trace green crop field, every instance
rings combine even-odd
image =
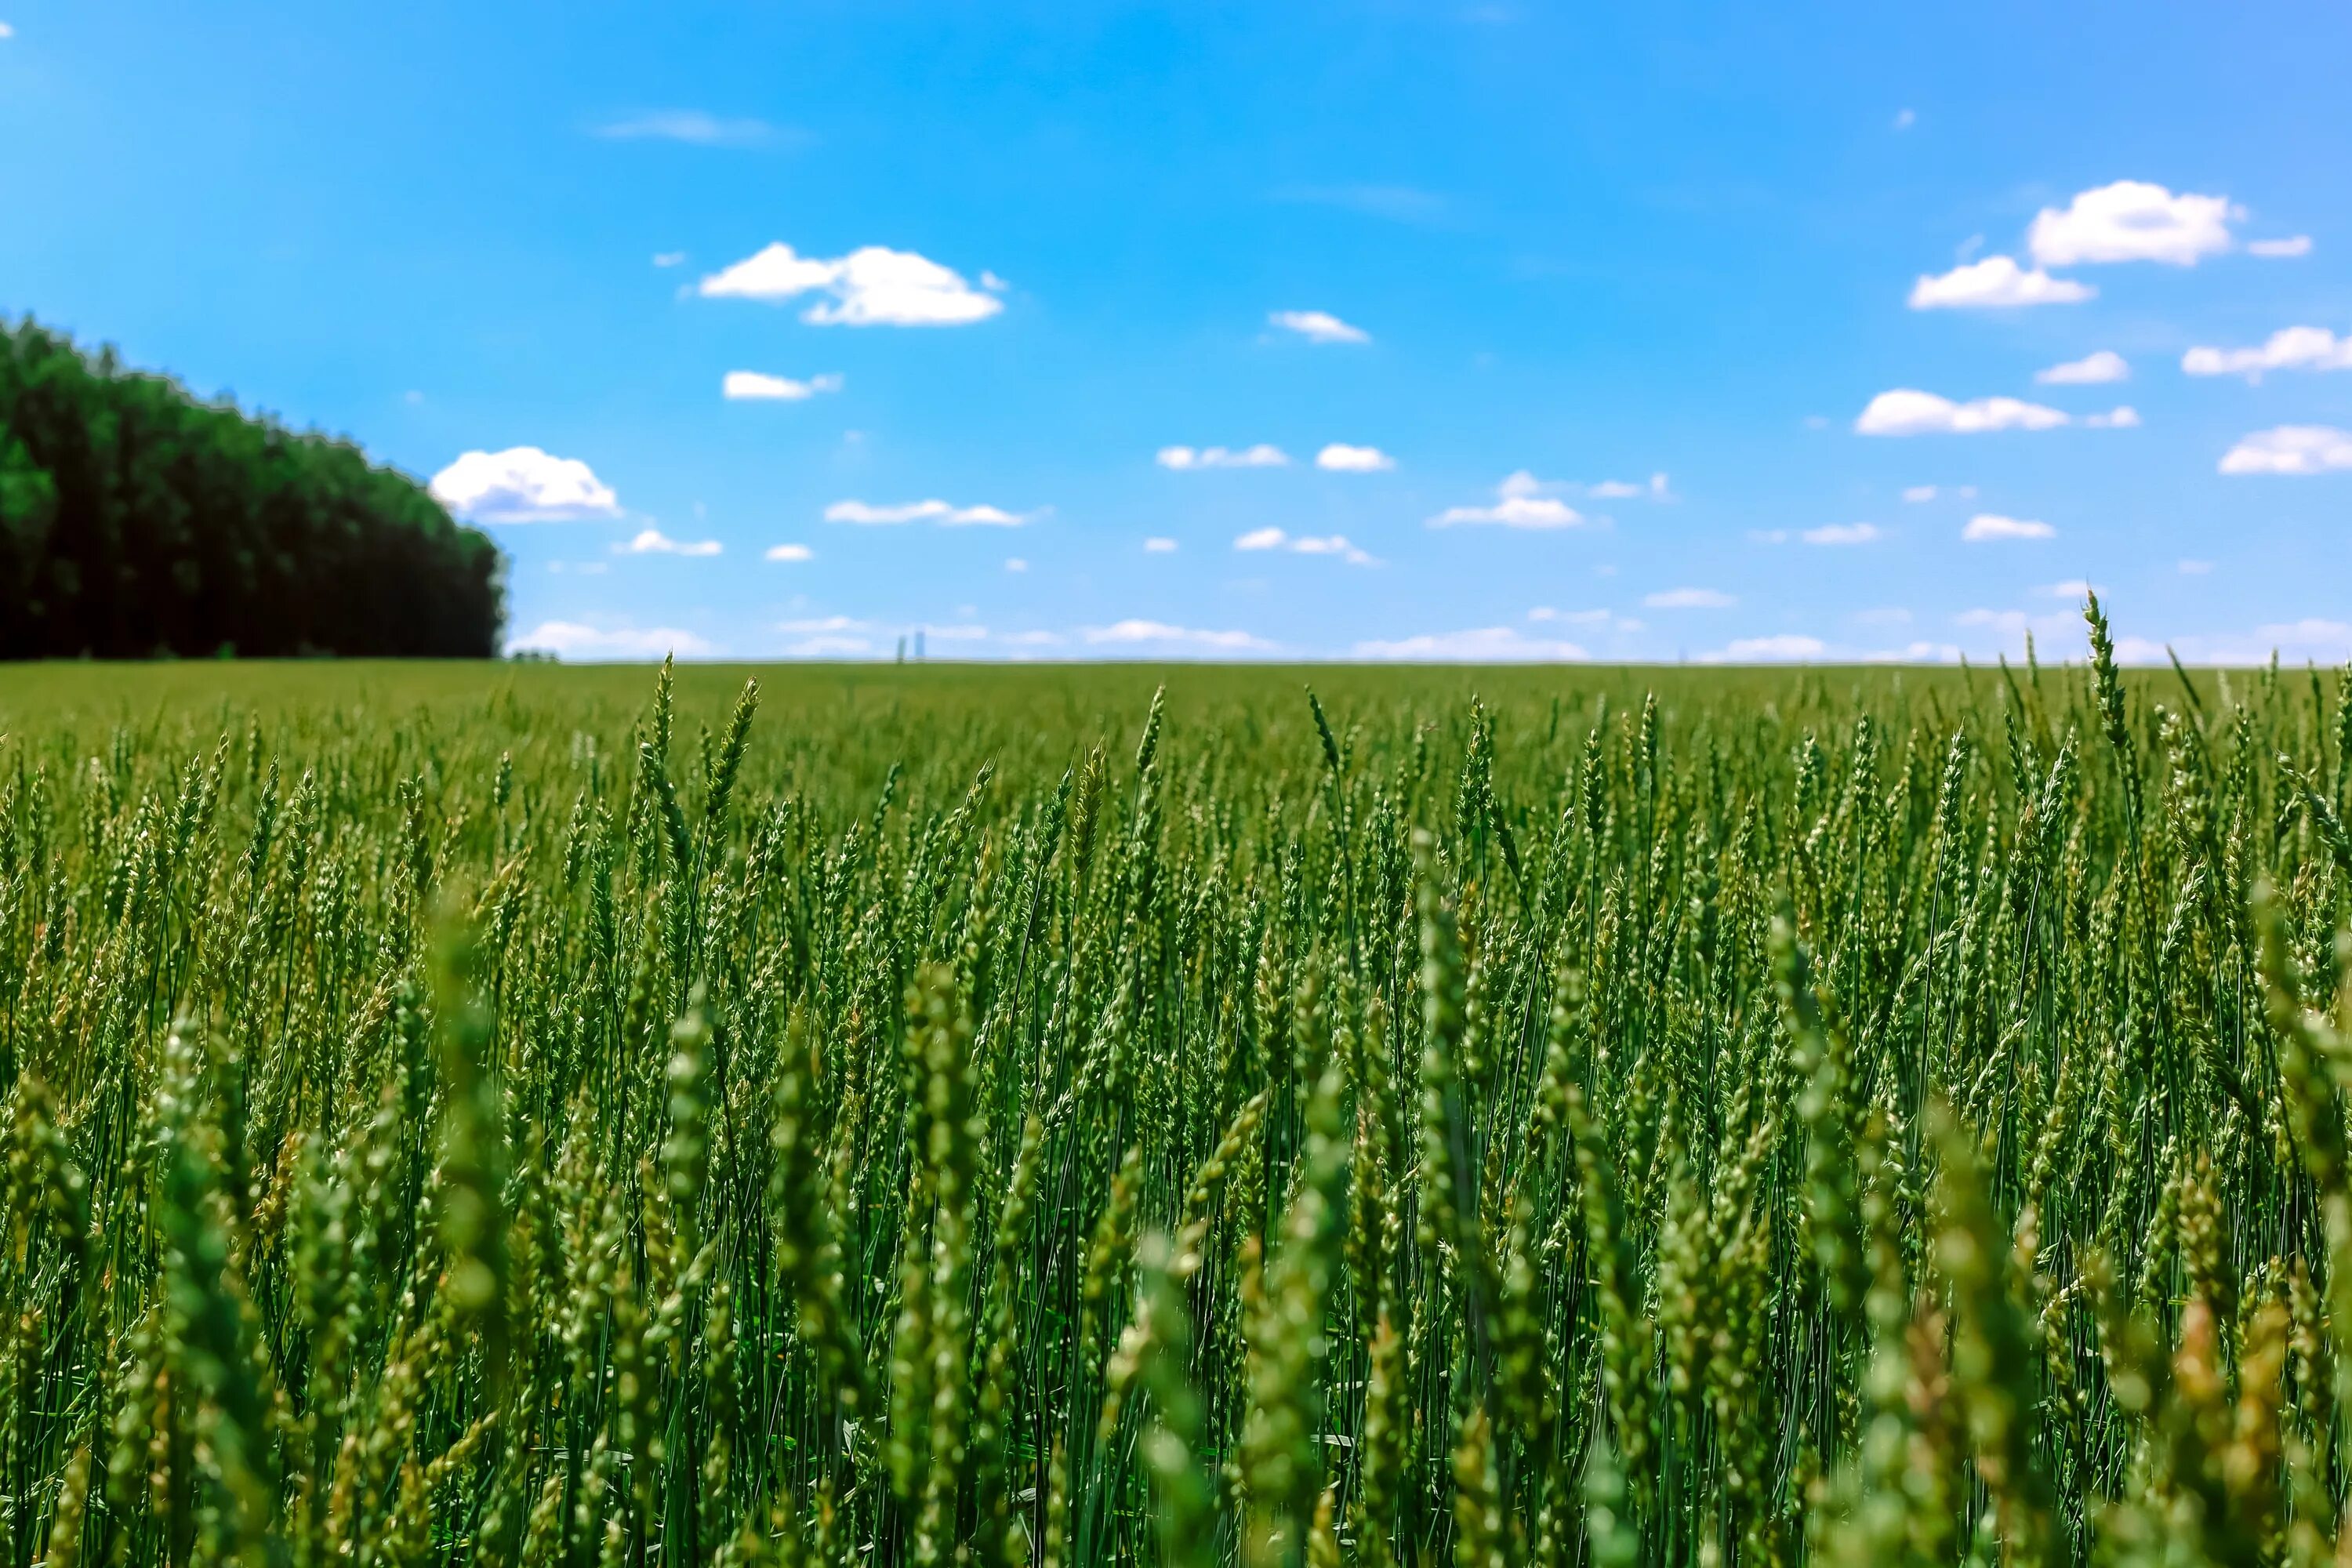
[[[21,1564],[1040,1564],[2323,1563],[2351,1549],[2352,1226],[2345,1110],[2352,1076],[2352,697],[2338,671],[2116,672],[2094,635],[2065,664],[1937,670],[778,668],[165,664],[0,668],[1,1552]]]

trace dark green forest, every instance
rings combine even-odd
[[[0,328],[0,658],[349,655],[479,658],[497,654],[503,621],[502,557],[484,532],[459,525],[415,479],[373,463],[354,443],[249,415],[227,402],[202,400],[171,377],[125,369],[110,347],[92,353],[29,318]]]

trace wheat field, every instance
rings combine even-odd
[[[2352,688],[2340,671],[2116,672],[2095,604],[2073,661],[1961,670],[573,669],[505,666],[45,667],[0,671],[0,1059],[6,1227],[0,1256],[0,1533],[9,1564],[1160,1564],[2313,1563],[2342,1559],[2352,1373],[2352,1223],[2344,1098],[2352,1082]]]

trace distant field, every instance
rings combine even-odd
[[[2114,673],[2077,663],[2011,669],[725,667],[198,663],[0,667],[0,1064],[7,1225],[0,1247],[0,1526],[9,1563],[1386,1564],[2073,1562],[2162,1551],[2172,1563],[2320,1561],[2338,1539],[2352,1353],[2350,693],[2335,672]]]

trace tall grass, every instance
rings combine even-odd
[[[9,1564],[1412,1564],[2321,1563],[2344,1549],[2352,1370],[2352,686],[2299,671],[2120,679],[2095,608],[2089,663],[1967,673],[1599,674],[1368,675],[1172,674],[1171,700],[1132,700],[1133,675],[761,675],[773,692],[578,673],[259,675],[225,697],[175,676],[74,673],[0,690],[1,1550]]]

